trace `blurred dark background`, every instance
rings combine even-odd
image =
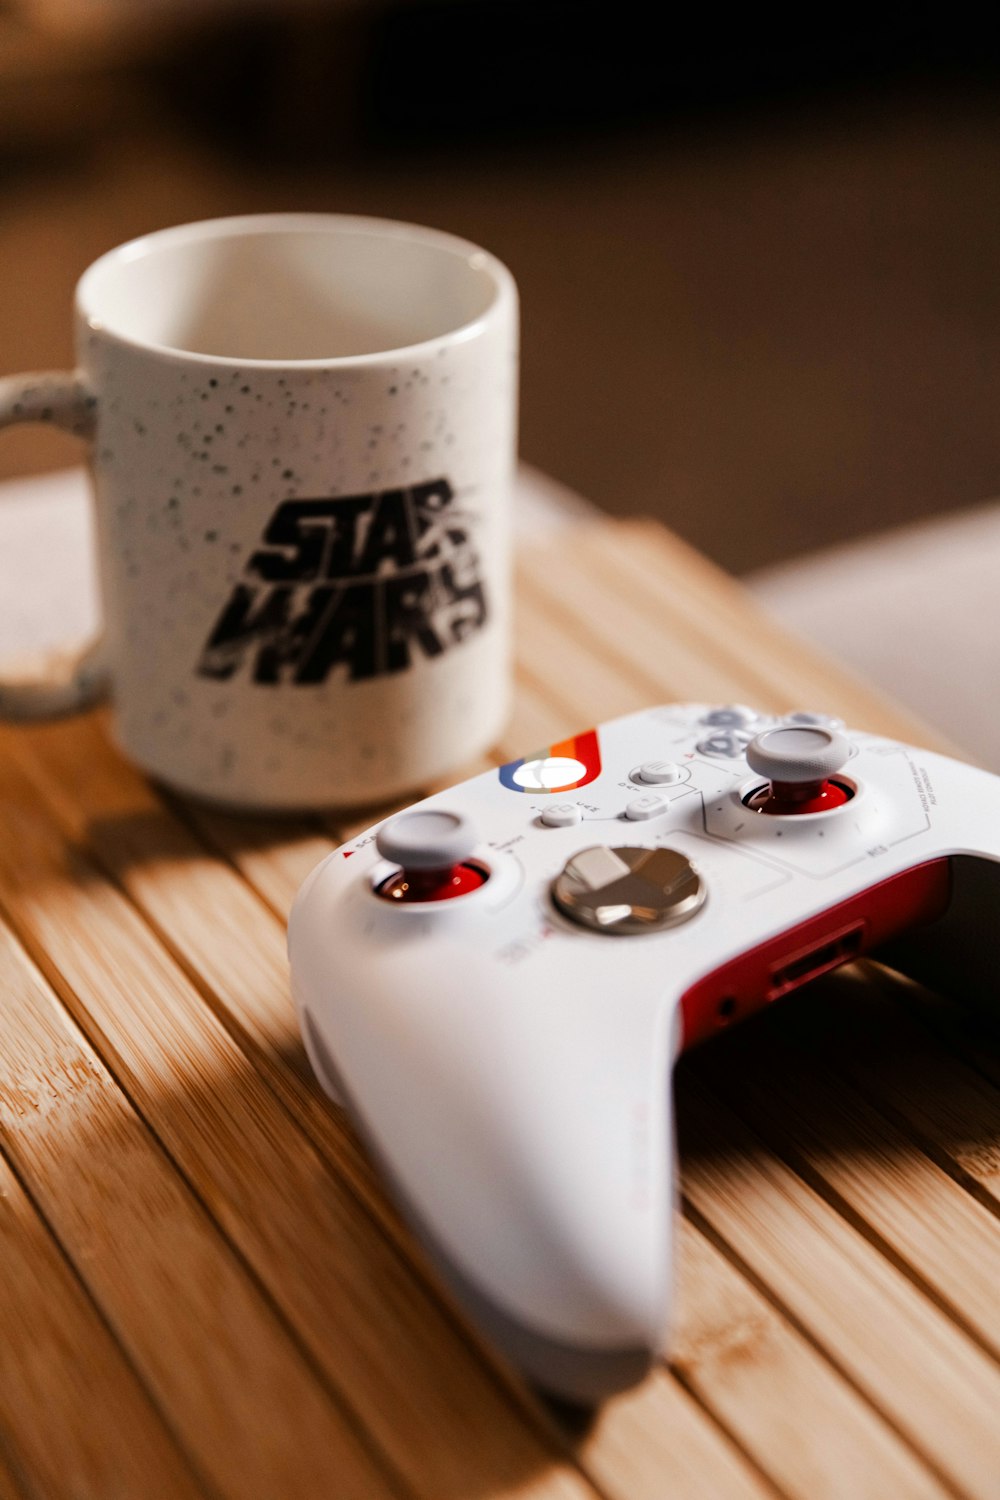
[[[796,13],[556,0],[256,0],[0,0],[0,371],[64,365],[72,359],[69,305],[79,272],[110,246],[160,225],[237,212],[295,209],[368,213],[435,224],[488,246],[511,266],[523,298],[522,454],[610,512],[655,514],[735,572],[903,521],[975,503],[1000,492],[1000,281],[1000,49],[955,7],[813,8]],[[18,429],[0,442],[0,479],[80,461],[76,445],[43,429]]]

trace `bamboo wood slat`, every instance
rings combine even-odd
[[[0,1497],[177,1497],[307,1500],[314,1496],[554,1500],[903,1500],[953,1496],[1000,1499],[1000,1049],[988,1025],[870,965],[840,973],[681,1063],[677,1082],[683,1193],[678,1324],[670,1364],[587,1420],[545,1404],[497,1361],[454,1307],[390,1204],[346,1120],[311,1080],[289,1001],[283,921],[301,878],[342,838],[386,811],[286,821],[227,816],[168,796],[119,759],[101,715],[0,733]],[[651,522],[581,524],[518,562],[517,706],[496,760],[659,700],[741,700],[769,709],[824,707],[852,723],[948,750],[943,738],[774,626],[713,566]]]

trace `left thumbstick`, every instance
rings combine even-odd
[[[415,810],[397,816],[382,826],[376,837],[376,846],[381,855],[408,870],[428,870],[445,868],[460,863],[469,856],[479,841],[475,827],[465,815],[444,810]]]
[[[469,858],[479,841],[475,826],[464,815],[444,810],[416,810],[398,816],[383,826],[376,836],[377,852],[401,868],[376,888],[378,895],[396,904],[421,905],[445,901],[468,894],[482,886],[489,877],[489,870],[480,862],[470,862]]]

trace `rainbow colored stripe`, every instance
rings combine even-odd
[[[597,730],[591,729],[573,737],[533,752],[517,760],[507,763],[499,768],[499,778],[505,787],[516,792],[526,792],[536,795],[547,795],[567,792],[590,783],[601,773],[601,759]],[[561,760],[577,762],[583,773],[559,785],[543,786],[536,782],[525,784],[514,778],[522,768],[538,766],[541,770],[546,762]]]

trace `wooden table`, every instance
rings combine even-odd
[[[38,728],[0,730],[0,1496],[60,1500],[205,1496],[258,1500],[400,1496],[456,1500],[515,1495],[541,1500],[728,1500],[1000,1496],[1000,1043],[972,1018],[868,965],[831,978],[681,1063],[678,1102],[683,1176],[680,1325],[671,1364],[585,1422],[545,1406],[494,1361],[449,1303],[382,1193],[342,1114],[321,1096],[306,1067],[288,994],[283,921],[300,878],[348,829],[346,822],[260,822],[217,815],[163,796],[110,749],[101,715]],[[736,585],[655,525],[593,522],[521,556],[517,711],[498,759],[657,700],[749,700],[763,708],[824,707],[861,726],[931,743],[934,735],[766,622]]]

